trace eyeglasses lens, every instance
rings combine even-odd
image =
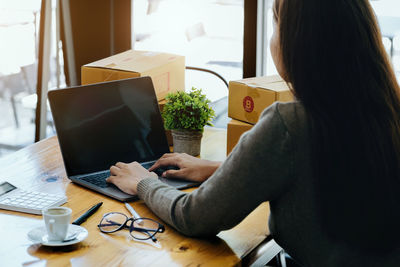
[[[131,230],[131,234],[134,238],[138,239],[142,239],[142,240],[150,238],[156,234],[158,229],[159,229],[159,225],[157,222],[147,219],[143,219],[139,220],[135,220],[132,225]]]
[[[107,232],[112,232],[118,229],[126,222],[127,218],[124,214],[118,213],[110,213],[103,217],[103,218],[99,226],[102,231]]]

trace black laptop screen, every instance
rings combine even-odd
[[[66,89],[49,91],[49,99],[63,158],[67,173],[69,176],[94,172],[109,169],[111,165],[119,161],[128,163],[134,161],[143,162],[157,159],[169,150],[159,109],[152,82],[149,77],[144,77],[70,88]]]

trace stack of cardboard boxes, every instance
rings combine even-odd
[[[129,78],[147,76],[151,77],[154,85],[161,112],[166,102],[165,98],[168,93],[183,90],[185,89],[185,57],[173,54],[143,51],[128,50],[122,53],[82,66],[81,73],[82,85]],[[227,153],[229,154],[239,140],[240,136],[254,125],[257,121],[262,111],[276,101],[292,101],[292,95],[288,88],[286,83],[278,76],[263,77],[251,78],[229,82],[229,97],[228,116],[233,119],[228,123],[227,130]],[[166,131],[169,144],[172,145],[172,138],[170,132]]]
[[[227,124],[227,155],[231,152],[239,140],[241,135],[245,132],[251,129],[258,120],[260,115],[265,108],[277,101],[284,102],[292,101],[293,97],[287,85],[280,76],[271,76],[251,78],[235,81],[231,81],[229,84],[229,93],[228,116],[233,119]]]
[[[82,66],[81,71],[81,75],[82,85],[109,81],[137,77],[150,76],[152,79],[161,111],[165,103],[165,98],[169,92],[183,91],[185,88],[185,57],[173,54],[143,51],[128,50],[122,53]],[[172,145],[172,138],[170,132],[167,131],[168,144]]]

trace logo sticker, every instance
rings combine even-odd
[[[243,107],[245,111],[250,113],[251,112],[254,110],[254,103],[253,99],[249,96],[246,96],[243,100]]]

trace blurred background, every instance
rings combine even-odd
[[[113,40],[109,50],[88,57],[87,52],[82,52],[86,57],[81,61],[85,64],[131,48],[138,50],[147,50],[173,53],[186,56],[186,65],[212,70],[228,81],[254,76],[271,75],[277,73],[267,47],[272,33],[271,0],[117,0],[101,0],[97,1],[79,0],[47,0],[47,13],[42,10],[43,0],[0,0],[0,157],[35,142],[35,124],[37,100],[36,94],[38,78],[42,81],[43,74],[38,76],[38,60],[40,53],[40,39],[45,40],[48,45],[46,49],[48,55],[45,68],[48,73],[48,82],[44,78],[46,90],[52,90],[79,83],[79,77],[73,77],[71,70],[66,72],[64,66],[65,58],[63,46],[67,41],[68,31],[79,31],[76,25],[84,25],[81,29],[91,32],[97,31],[102,24],[111,21],[113,26],[107,36]],[[400,75],[400,0],[377,0],[371,2],[379,20],[383,36],[383,41],[399,78]],[[226,127],[227,117],[227,101],[228,89],[220,78],[205,72],[186,70],[186,90],[193,86],[202,88],[212,102],[219,116],[215,122],[216,127]],[[105,13],[95,18],[80,16],[73,12],[86,9]],[[45,137],[56,134],[48,111],[45,121]],[[66,2],[71,15],[69,28],[65,28],[64,13],[67,9]],[[43,26],[48,25],[47,36],[40,35],[41,21]],[[79,52],[79,41],[84,42],[81,37],[74,40],[75,51]],[[41,15],[49,18],[45,24],[41,19]],[[248,73],[249,65],[255,66]]]

